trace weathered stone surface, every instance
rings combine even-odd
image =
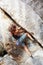
[[[12,59],[9,55],[5,55],[0,61],[0,65],[19,65],[15,62],[17,61],[12,60]]]
[[[13,2],[12,0],[6,0],[4,1],[4,0],[2,0],[0,1],[0,6],[3,8],[21,25],[21,23],[24,28],[26,28],[28,31],[33,32],[36,39],[37,38],[37,40],[39,40],[43,46],[43,20],[42,19],[43,19],[43,15],[42,12],[43,12],[43,8],[42,5],[43,5],[43,3],[42,3],[43,1],[42,0],[14,0]],[[32,42],[30,42],[30,46],[29,47],[30,50],[31,50],[31,52],[34,58],[34,59],[31,58],[23,51],[23,53],[22,53],[22,59],[20,65],[24,65],[25,64],[25,65],[43,65],[43,50],[37,44],[32,44]],[[9,42],[9,38],[10,38],[10,42],[13,42],[14,41],[14,38],[12,38],[11,34],[9,33],[8,29],[11,23],[12,24],[12,21],[7,18],[2,12],[0,12],[0,30],[1,30],[2,39],[1,39],[4,42],[4,46],[6,44],[6,42]],[[4,65],[7,65],[8,64],[9,65],[8,61],[5,61],[5,64]],[[11,63],[13,62],[14,63],[14,61],[11,61]],[[4,59],[2,60],[3,63]],[[6,60],[9,59],[7,58]],[[14,65],[14,64],[11,64]],[[36,13],[36,12],[38,12]],[[37,14],[37,13],[39,13]],[[40,14],[38,15],[38,14]],[[42,17],[40,18],[40,17]],[[13,40],[11,41],[11,40]],[[9,57],[7,56],[7,57]],[[40,2],[41,1],[41,2]],[[42,19],[41,19],[42,18]],[[6,23],[7,22],[7,23]],[[4,24],[4,25],[3,24]],[[8,26],[8,27],[7,26]],[[6,47],[7,48],[7,47]],[[4,57],[5,58],[5,57]],[[7,64],[6,63],[7,63]]]
[[[36,13],[41,17],[42,20],[43,18],[43,0],[29,0],[31,1],[27,0],[20,0],[31,6]]]
[[[4,48],[3,45],[2,41],[1,43],[0,41],[0,56],[4,56],[6,53],[7,55],[7,53]]]

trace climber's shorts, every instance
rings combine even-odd
[[[27,37],[26,33],[24,34],[17,40],[16,45],[19,46],[24,46],[25,45],[24,41]]]

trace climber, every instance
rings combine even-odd
[[[16,42],[16,46],[19,47],[23,47],[24,49],[28,54],[29,55],[32,57],[32,55],[30,51],[27,47],[25,43],[25,39],[28,37],[28,33],[24,33],[23,29],[22,31],[20,27],[19,28],[15,25],[12,25],[9,30],[13,36],[17,41]]]

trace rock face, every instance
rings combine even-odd
[[[11,56],[5,55],[0,61],[0,65],[19,65],[16,63],[17,62],[13,60],[9,57]]]
[[[27,0],[22,0],[22,1],[31,6],[36,13],[41,17],[42,20],[43,18],[43,0],[29,0],[31,1]]]
[[[0,56],[4,56],[6,53],[7,55],[7,53],[4,48],[3,45],[2,41],[1,43],[0,41]]]
[[[27,59],[26,62],[23,62],[19,65],[25,65],[23,64],[28,65],[35,65],[33,64],[38,65],[43,65],[43,57],[38,58],[40,57],[36,57],[32,59],[32,58]],[[18,65],[18,63],[14,60],[13,60],[11,56],[7,55],[3,56],[5,57],[0,58],[0,65]]]
[[[41,42],[42,46],[43,44],[43,12],[42,14],[43,10],[43,1],[41,0],[13,0],[15,1],[9,0],[7,0],[3,1],[5,0],[0,0],[0,7],[1,7],[7,11],[13,18],[14,19],[22,26],[28,30],[29,31],[35,34],[33,35],[36,39],[37,38],[38,41]],[[33,59],[26,54],[25,51],[22,51],[22,54],[20,51],[20,55],[22,56],[21,62],[19,62],[19,65],[25,65],[23,64],[28,65],[43,65],[43,50],[36,44],[35,43],[33,44],[34,43],[30,41],[28,46],[34,58]],[[2,41],[4,46],[7,50],[8,52],[11,51],[14,53],[14,48],[12,51],[12,47],[11,49],[10,44],[9,46],[5,46],[5,44],[10,43],[11,45],[11,42],[14,47],[13,42],[14,44],[14,39],[11,34],[8,30],[9,26],[12,24],[13,24],[11,20],[5,15],[4,14],[0,9],[0,41]],[[11,65],[17,65],[18,63],[14,61],[14,58],[12,61],[12,57],[11,59],[9,55],[8,55],[6,56],[5,56],[1,59],[0,64],[1,65],[8,65],[6,64]],[[19,52],[18,49],[17,52]]]

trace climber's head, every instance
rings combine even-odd
[[[11,27],[9,27],[9,32],[10,30],[11,34],[15,34],[14,33],[16,30],[16,25],[11,25]]]

